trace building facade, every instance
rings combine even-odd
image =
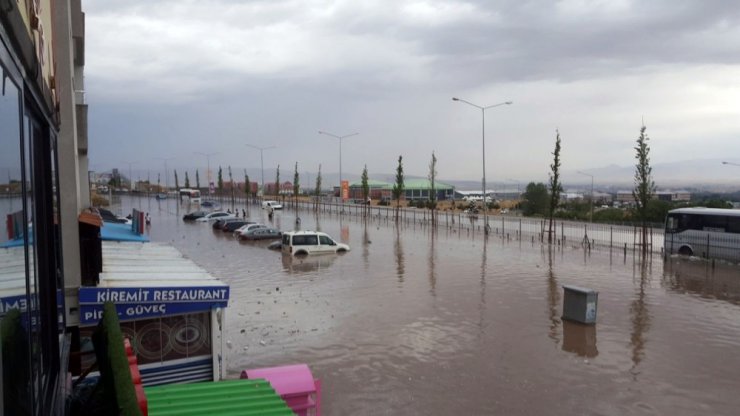
[[[67,388],[67,370],[75,323],[79,319],[76,306],[80,264],[77,216],[88,201],[86,115],[82,69],[84,62],[84,21],[80,1],[18,0],[1,2],[0,11],[0,201],[0,214],[6,226],[0,240],[0,332],[2,381],[1,400],[4,414],[52,415],[63,414]]]

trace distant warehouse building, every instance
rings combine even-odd
[[[411,179],[404,182],[404,199],[409,200],[429,200],[431,192],[431,182],[426,179]],[[374,180],[368,180],[369,192],[370,198],[375,200],[380,199],[391,199],[393,186],[395,184]],[[453,186],[439,182],[435,182],[434,190],[438,200],[443,200],[452,199],[455,191]],[[358,181],[350,184],[349,191],[349,197],[352,199],[362,199],[363,195],[362,188],[362,183]]]
[[[691,193],[687,191],[658,191],[653,194],[653,199],[671,202],[687,202],[691,200]],[[635,204],[635,199],[631,191],[618,191],[616,197],[616,201],[624,205],[630,205]]]

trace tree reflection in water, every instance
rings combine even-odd
[[[635,381],[640,373],[637,369],[644,357],[644,352],[647,340],[645,336],[650,327],[650,316],[648,310],[648,306],[646,290],[649,278],[651,262],[646,259],[640,259],[638,258],[633,266],[633,273],[636,273],[636,269],[639,269],[639,282],[635,297],[630,306],[630,312],[632,328],[630,335],[630,345],[632,349],[632,359],[633,365],[630,371]]]

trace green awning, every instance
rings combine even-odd
[[[145,391],[148,404],[148,415],[153,416],[190,416],[266,415],[295,415],[292,411],[266,380],[262,379],[237,379],[214,382],[168,385],[145,387]]]

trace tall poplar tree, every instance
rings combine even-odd
[[[322,179],[321,168],[321,163],[318,168],[318,173],[316,178],[315,191],[316,202],[315,209],[318,209],[319,202],[321,194]]]
[[[294,206],[297,206],[297,199],[300,188],[299,179],[298,166],[298,162],[295,162],[295,164],[293,186]]]
[[[217,183],[219,193],[219,197],[222,193],[223,187],[223,182],[222,169],[220,165],[219,167],[217,179],[218,182]]]
[[[250,197],[251,193],[251,185],[249,177],[245,168],[244,173],[245,177],[244,175],[245,186],[244,191],[247,198],[247,199]]]
[[[185,182],[184,184],[185,188],[190,188],[190,182],[188,173],[186,170],[185,175]]]
[[[396,172],[395,182],[392,189],[392,194],[396,202],[395,221],[398,222],[400,207],[400,199],[403,194],[404,190],[404,177],[402,161],[402,157],[400,154],[398,160],[398,164]]]
[[[198,169],[196,169],[196,177],[195,175],[196,183],[196,187],[199,191],[200,190],[200,186],[199,173]]]
[[[436,168],[437,159],[435,154],[433,150],[431,160],[429,166],[429,170],[428,179],[430,183],[429,207],[431,210],[431,215],[432,223],[434,224],[436,220],[435,216],[435,212],[437,204],[436,178],[438,172]]]
[[[275,188],[275,193],[276,199],[279,195],[280,191],[280,165],[277,165],[276,173]]]
[[[179,183],[178,178],[177,171],[175,168],[174,173],[175,185],[175,189],[179,191]]]
[[[656,187],[652,177],[652,170],[649,157],[650,149],[648,142],[649,138],[645,132],[646,128],[643,124],[640,130],[640,135],[637,140],[635,148],[637,161],[634,179],[635,183],[635,187],[632,193],[636,203],[635,212],[641,224],[642,255],[647,254],[647,242],[648,228],[647,224],[648,214],[648,204],[655,192]]]
[[[365,208],[364,211],[366,217],[369,206],[369,202],[368,200],[369,194],[369,181],[367,168],[366,164],[362,172],[361,181],[361,186],[363,199],[363,203]]]
[[[548,211],[549,217],[548,239],[548,243],[552,243],[553,239],[553,218],[560,201],[560,196],[563,189],[560,180],[560,170],[561,164],[560,160],[561,142],[559,131],[556,130],[556,139],[554,152],[552,154],[554,158],[553,162],[550,166],[551,171],[549,176],[550,198],[550,202]]]

